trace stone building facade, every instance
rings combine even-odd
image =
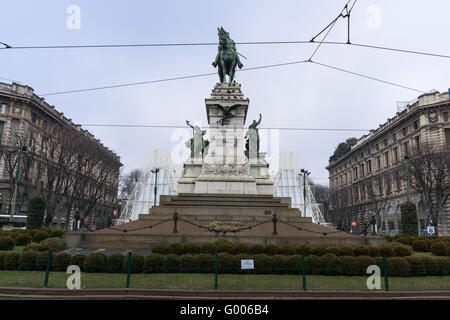
[[[0,223],[8,221],[14,207],[14,220],[19,226],[27,212],[28,200],[37,195],[42,195],[55,203],[53,214],[46,217],[46,223],[53,227],[73,229],[79,223],[75,220],[82,220],[81,226],[93,230],[110,226],[117,203],[119,172],[121,166],[120,157],[106,147],[90,133],[74,123],[40,97],[36,95],[31,87],[14,83],[0,83]],[[15,185],[17,180],[16,204],[12,205]],[[60,190],[53,195],[51,190]]]
[[[450,106],[449,93],[432,92],[420,96],[414,101],[408,104],[406,108],[368,134],[361,137],[348,153],[329,164],[326,168],[329,172],[330,200],[330,222],[342,229],[353,232],[360,232],[362,228],[368,224],[372,216],[376,217],[377,232],[383,234],[399,234],[401,229],[400,205],[407,201],[406,163],[405,158],[414,150],[425,144],[443,148],[450,147],[450,124],[449,120]],[[409,193],[411,201],[416,204],[419,222],[419,233],[430,223],[429,216],[420,195],[411,188]],[[439,235],[450,236],[450,201],[447,201],[444,211],[440,214],[439,225]],[[352,222],[356,222],[356,227],[352,227]]]

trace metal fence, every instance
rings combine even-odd
[[[67,265],[62,264],[56,265],[52,251],[40,255],[33,262],[27,263],[26,259],[14,256],[21,261],[5,261],[0,271],[0,287],[61,288],[70,288],[79,283],[79,288],[132,288],[182,290],[251,290],[278,291],[408,291],[450,291],[450,276],[448,271],[450,258],[442,265],[435,264],[427,267],[414,276],[394,276],[390,274],[398,274],[399,270],[390,270],[390,264],[386,256],[376,260],[378,264],[363,267],[365,271],[369,267],[365,275],[360,272],[344,275],[333,272],[333,264],[325,265],[328,269],[318,271],[314,261],[304,256],[296,256],[297,260],[289,265],[277,266],[273,264],[265,264],[256,258],[250,257],[246,258],[230,256],[208,255],[208,260],[201,264],[194,263],[193,260],[178,261],[177,267],[155,261],[151,264],[135,264],[131,252],[123,258],[123,264],[119,263],[115,270],[110,269],[106,273],[102,263],[103,272],[95,272],[95,267],[88,272],[81,265],[78,273],[71,270],[67,271]]]

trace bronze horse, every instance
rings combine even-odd
[[[236,64],[240,69],[244,65],[240,62],[239,58],[234,41],[229,37],[229,33],[222,28],[218,28],[219,44],[218,49],[218,53],[215,60],[212,64],[214,67],[218,66],[218,72],[221,84],[226,82],[226,75],[230,76],[229,77],[229,84],[232,84],[234,79]]]

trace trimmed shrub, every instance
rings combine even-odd
[[[230,240],[225,238],[221,238],[214,240],[212,243],[217,246],[220,245],[224,244],[228,244],[232,245],[234,243]]]
[[[106,264],[107,256],[104,254],[99,252],[96,252],[88,254],[84,262],[84,268],[83,268],[85,272],[106,272]]]
[[[34,232],[33,238],[33,242],[39,243],[44,240],[48,238],[49,238],[49,236],[48,232],[40,230],[35,233]]]
[[[443,276],[450,275],[450,258],[444,257],[441,257],[433,259],[435,260],[437,272],[439,276]]]
[[[341,256],[341,252],[339,247],[331,247],[329,248],[328,249],[328,253],[332,254],[338,257],[339,256]]]
[[[258,254],[253,256],[255,271],[255,273],[260,274],[270,274],[271,272],[271,261],[269,256],[265,254]]]
[[[286,245],[279,248],[279,254],[284,255],[292,255],[296,254],[296,248],[290,245]]]
[[[24,247],[23,252],[29,251],[33,251],[40,252],[49,251],[50,249],[48,245],[47,244],[39,243],[32,243]]]
[[[62,236],[68,231],[64,230],[57,229],[53,229],[48,232],[49,233],[49,237],[52,238],[62,238]]]
[[[45,209],[46,205],[44,200],[40,197],[34,197],[29,201],[28,206],[28,210],[27,219],[26,223],[27,229],[40,229],[42,225],[44,218]]]
[[[196,254],[200,253],[200,246],[196,244],[190,243],[186,244],[185,243],[183,250],[183,254],[191,253],[192,254]]]
[[[195,259],[193,255],[189,254],[185,254],[180,256],[179,265],[181,274],[182,273],[189,273],[194,272],[195,268],[194,263],[195,265]],[[221,253],[219,255],[223,254],[225,253]]]
[[[368,247],[364,246],[359,246],[354,249],[354,255],[357,256],[370,256],[370,251]]]
[[[195,268],[196,272],[203,273],[214,273],[215,269],[215,256],[208,254],[199,254],[195,256]]]
[[[152,253],[162,254],[166,254],[167,252],[167,246],[162,244],[156,244],[151,250]]]
[[[32,239],[31,235],[27,233],[21,233],[17,235],[15,239],[15,245],[20,246],[25,246],[31,243]]]
[[[425,252],[429,251],[429,249],[425,240],[415,240],[412,242],[412,246],[414,250],[414,251],[421,252]]]
[[[130,273],[142,273],[145,260],[143,256],[140,254],[131,254],[130,271]],[[124,256],[123,262],[122,267],[123,265],[123,272],[128,272],[128,256]]]
[[[70,265],[75,265],[79,267],[82,272],[84,269],[84,262],[86,258],[86,255],[82,254],[77,254],[73,256],[72,255],[70,261]]]
[[[255,244],[250,247],[250,251],[248,251],[252,254],[263,254],[264,252],[264,246],[259,244]]]
[[[292,255],[286,258],[286,268],[289,274],[302,274],[302,256],[297,254],[298,255]]]
[[[404,257],[412,255],[413,251],[412,247],[408,246],[410,245],[399,244],[394,242],[392,245],[396,256],[399,257]]]
[[[175,254],[179,255],[183,254],[184,246],[182,244],[178,243],[172,243],[168,245],[167,249],[167,253]]]
[[[299,245],[295,247],[296,253],[300,255],[305,255],[305,256],[313,254],[312,253],[312,248],[306,245]]]
[[[9,237],[0,237],[0,250],[10,250],[14,249],[15,245],[15,242],[13,238],[8,236]]]
[[[306,268],[306,272],[307,274],[320,275],[322,271],[322,263],[321,258],[315,255],[310,255],[305,258]]]
[[[67,268],[70,264],[71,257],[69,254],[65,253],[54,254],[52,261],[53,267],[55,271],[61,271],[66,272]]]
[[[143,269],[144,273],[160,273],[164,272],[165,266],[165,260],[163,255],[161,254],[156,253],[152,253],[146,257],[144,263]]]
[[[65,246],[64,244],[64,240],[60,238],[54,237],[50,238],[48,238],[40,242],[41,248],[45,248],[45,250],[49,250],[50,249],[54,252],[58,252],[64,250]]]
[[[357,262],[355,257],[351,256],[340,256],[339,259],[340,269],[343,275],[351,276],[355,276],[358,275],[359,271],[359,266]]]
[[[445,256],[447,253],[447,247],[446,243],[442,242],[436,242],[432,244],[430,248],[430,252],[434,255],[439,256]]]
[[[234,249],[232,244],[228,243],[221,242],[221,243],[215,245],[218,253],[222,253],[220,252],[232,254]]]
[[[164,263],[165,269],[164,267],[164,272],[172,273],[176,273],[180,272],[180,256],[173,254],[169,254],[164,257]]]
[[[4,266],[5,270],[18,270],[19,266],[19,264],[20,254],[16,253],[7,253],[5,257],[4,258]]]
[[[390,257],[394,257],[395,256],[395,252],[392,246],[389,246],[388,244],[384,244],[379,246],[379,249],[382,256]]]
[[[235,261],[236,261],[229,253],[223,252],[218,254],[218,272],[222,274],[226,274],[235,273],[232,271],[236,271],[235,265],[236,265]]]
[[[119,253],[113,253],[107,257],[106,263],[107,265],[107,270],[105,271],[112,273],[118,273],[123,272],[124,255],[123,255]]]
[[[287,260],[285,256],[281,255],[274,255],[270,257],[270,262],[273,275],[274,274],[284,274],[286,271]]]
[[[413,276],[423,276],[427,275],[427,271],[424,264],[422,259],[419,257],[415,257],[409,256],[405,258],[408,262],[410,266],[411,274]]]
[[[411,274],[411,268],[409,263],[405,258],[397,257],[387,258],[388,272],[389,276],[399,276],[403,277],[410,276]]]
[[[401,204],[400,208],[401,210],[401,224],[402,234],[406,235],[417,236],[418,230],[418,221],[415,203],[407,202],[406,203]],[[412,244],[409,241],[408,245]]]
[[[339,262],[339,258],[336,255],[329,253],[327,254],[326,254],[321,257],[322,263],[322,274],[327,275],[337,275],[341,274],[341,267]]]
[[[313,247],[312,250],[312,255],[321,256],[327,253],[328,253],[328,251],[326,247],[320,246],[316,246],[318,247]]]
[[[264,249],[264,253],[268,255],[273,255],[278,254],[278,252],[279,248],[275,245],[273,244],[269,244],[267,245],[266,245]]]
[[[250,252],[250,246],[244,243],[239,243],[233,246],[233,253],[236,254],[249,254]]]
[[[215,245],[211,243],[205,243],[201,245],[200,251],[201,253],[210,254],[215,254],[217,252],[216,249]]]
[[[38,252],[36,257],[35,262],[36,270],[41,271],[45,271],[47,266],[48,258],[48,251],[43,251],[45,252]]]
[[[354,256],[354,249],[352,247],[348,247],[344,246],[344,247],[339,248],[340,254],[342,256]]]
[[[379,257],[381,255],[380,250],[378,247],[368,247],[369,251],[369,255],[372,257]]]
[[[1,252],[0,253],[0,270],[3,270],[4,268],[4,259],[7,253]]]
[[[35,270],[36,268],[36,261],[37,253],[32,251],[27,252],[23,253],[22,253],[19,259],[19,269],[22,270]]]
[[[367,275],[367,273],[366,272],[368,267],[375,264],[375,259],[371,257],[362,255],[364,256],[361,256],[355,257],[357,266],[358,266],[358,275]]]

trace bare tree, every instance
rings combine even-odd
[[[411,187],[420,194],[425,207],[427,210],[433,226],[434,224],[437,236],[439,232],[438,227],[440,216],[450,195],[450,148],[443,146],[436,146],[429,144],[423,144],[419,147],[413,149],[407,161],[409,161],[409,169],[411,176]],[[407,179],[406,174],[403,178]]]

